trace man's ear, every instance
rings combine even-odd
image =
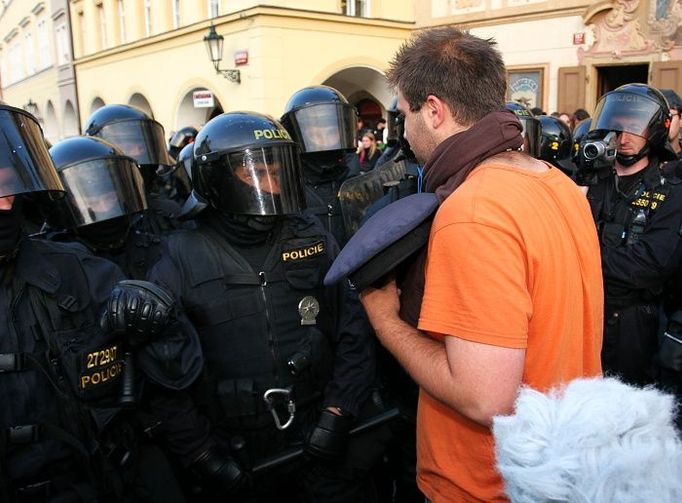
[[[446,120],[450,112],[449,108],[446,103],[435,95],[428,95],[424,104],[423,107],[425,111],[425,120],[429,122],[434,129],[441,127]]]

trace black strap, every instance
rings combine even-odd
[[[84,457],[89,458],[90,454],[84,444],[72,434],[61,428],[51,423],[45,423],[43,424],[38,424],[18,425],[5,428],[3,435],[5,439],[5,445],[18,445],[38,442],[47,439],[51,439],[68,445]]]

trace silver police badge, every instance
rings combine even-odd
[[[316,325],[316,318],[319,313],[320,307],[318,300],[312,296],[307,296],[302,298],[298,305],[298,311],[301,317],[301,325]]]

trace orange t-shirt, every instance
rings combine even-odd
[[[426,282],[419,327],[437,337],[441,334],[503,347],[526,349],[523,383],[541,391],[581,376],[593,376],[601,373],[600,357],[603,311],[603,295],[599,243],[587,200],[572,181],[555,168],[539,173],[495,163],[479,166],[439,208],[431,230],[426,269]],[[489,429],[469,420],[421,390],[417,425],[418,483],[421,490],[435,503],[461,501],[505,501],[502,479],[495,469],[493,438]]]

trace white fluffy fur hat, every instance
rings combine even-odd
[[[494,418],[493,429],[496,445],[497,468],[504,478],[506,493],[514,503],[564,502],[599,503],[682,502],[682,443],[673,424],[675,402],[673,397],[651,388],[642,389],[627,385],[613,378],[600,379],[576,379],[563,388],[543,394],[529,388],[522,389],[516,402],[516,413],[512,416],[502,416]]]

